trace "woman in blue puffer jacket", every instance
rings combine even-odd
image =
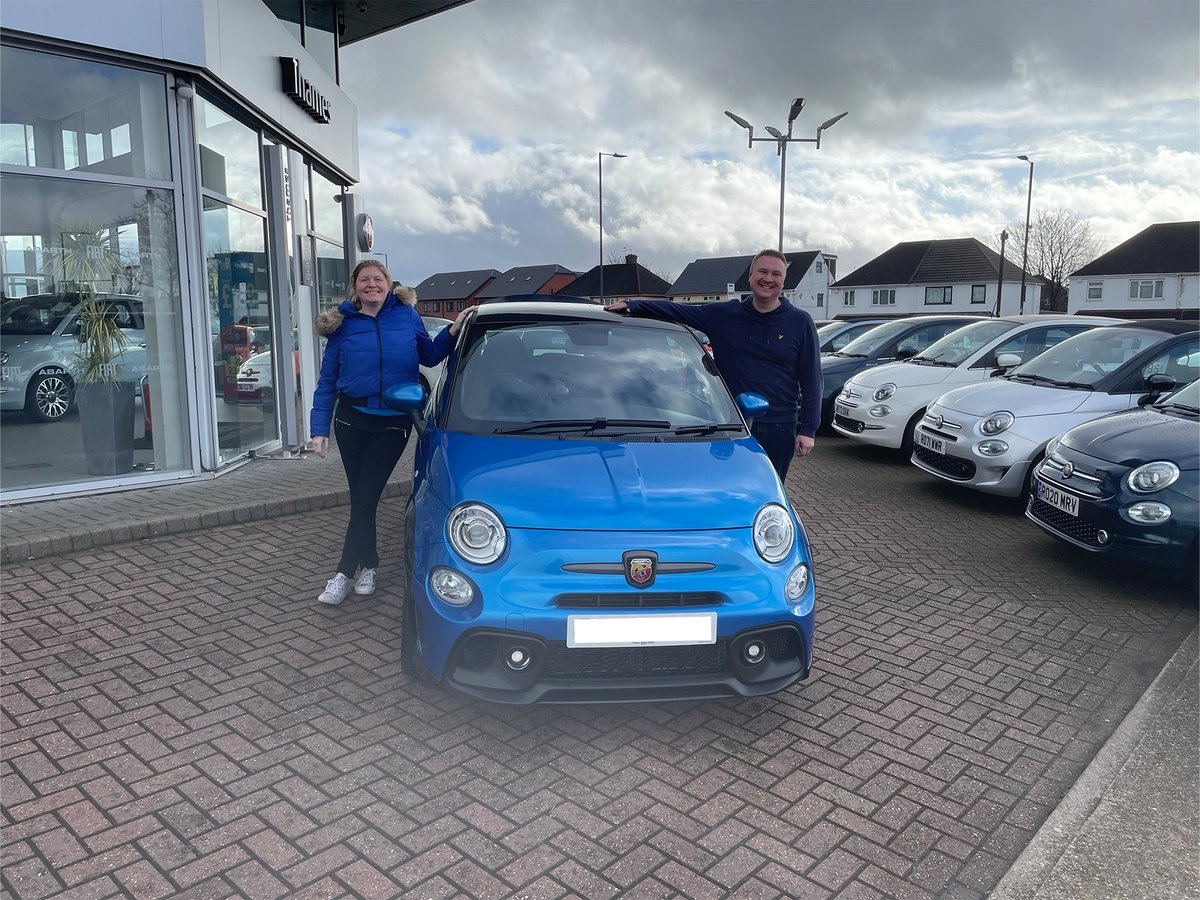
[[[407,414],[388,409],[383,402],[383,390],[401,382],[417,383],[419,365],[434,366],[447,357],[465,314],[431,340],[414,305],[415,295],[411,289],[400,288],[400,298],[391,292],[391,275],[379,261],[367,260],[357,264],[352,275],[352,296],[335,310],[318,315],[315,327],[327,340],[309,422],[313,450],[324,458],[332,424],[351,493],[350,517],[337,570],[317,599],[326,604],[338,605],[353,591],[357,594],[373,594],[379,560],[376,535],[376,510],[385,485],[408,442],[410,422]]]

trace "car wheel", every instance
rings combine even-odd
[[[413,588],[414,566],[412,544],[415,534],[415,511],[411,499],[405,509],[404,522],[405,547],[404,552],[404,584],[401,601],[402,606],[401,621],[400,661],[402,672],[422,682],[431,683],[432,679],[420,658],[417,636],[417,626]]]
[[[72,407],[74,396],[74,384],[67,372],[59,367],[42,371],[35,374],[28,385],[24,410],[26,418],[33,422],[48,422],[57,421],[65,417]]]
[[[915,446],[915,429],[917,425],[925,415],[925,409],[920,409],[912,418],[907,425],[902,439],[901,450],[905,458],[911,457]]]
[[[1030,497],[1035,493],[1036,477],[1036,472],[1045,456],[1038,454],[1031,462],[1025,476],[1023,488],[1019,497],[1019,501],[1022,508],[1027,507]]]

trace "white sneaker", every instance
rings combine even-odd
[[[376,589],[376,570],[373,568],[363,568],[359,573],[354,583],[353,588],[355,594],[360,595],[366,595],[373,594]]]
[[[323,603],[330,605],[337,605],[343,602],[349,594],[352,586],[349,578],[340,572],[327,582],[325,590],[319,595],[318,600]]]

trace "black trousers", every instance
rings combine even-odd
[[[353,578],[358,567],[374,568],[379,565],[377,542],[377,509],[383,491],[394,468],[404,451],[409,437],[410,419],[406,416],[377,416],[360,412],[340,402],[335,415],[334,428],[340,456],[346,475],[351,495],[350,518],[337,571]]]
[[[780,482],[785,482],[788,469],[795,453],[795,425],[791,423],[764,423],[755,421],[751,427],[751,433],[763,448],[780,478]]]

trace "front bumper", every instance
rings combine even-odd
[[[987,456],[978,452],[977,445],[983,439],[975,434],[973,426],[955,434],[930,428],[927,424],[928,416],[916,427],[914,451],[910,461],[919,468],[945,480],[989,494],[1012,497],[1020,496],[1024,488],[1030,464],[1040,451],[1041,445],[1010,431],[998,436],[1008,444],[1008,451],[996,456]],[[923,436],[933,442],[940,442],[941,451],[923,441]]]

